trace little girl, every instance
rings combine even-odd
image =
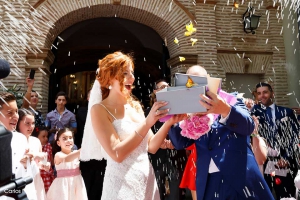
[[[52,145],[54,157],[54,162],[57,173],[57,176],[50,187],[47,194],[47,198],[50,200],[71,200],[69,199],[76,200],[88,200],[85,185],[79,169],[79,160],[80,150],[76,150],[72,151],[72,148],[74,144],[73,133],[67,128],[63,129],[59,130],[56,134]]]
[[[36,137],[32,137],[31,135],[34,129],[35,125],[35,121],[34,116],[32,112],[28,110],[23,108],[18,111],[19,116],[19,120],[17,124],[16,130],[21,133],[26,137],[29,149],[29,152],[25,154],[33,159],[32,161],[28,160],[27,169],[28,175],[32,176],[34,182],[26,186],[24,190],[30,200],[43,200],[46,198],[45,194],[44,185],[39,172],[39,168],[46,170],[49,170],[50,166],[50,163],[43,163],[45,155],[42,151],[42,147],[40,141]]]
[[[52,147],[50,143],[48,143],[48,131],[46,127],[36,127],[35,130],[35,132],[31,135],[36,137],[40,140],[42,147],[42,151],[46,153],[47,155],[46,161],[51,163],[51,166],[55,165],[53,164]],[[52,168],[50,167],[49,171],[48,171],[41,169],[40,170],[40,174],[44,183],[45,191],[47,192],[54,179],[54,172]]]

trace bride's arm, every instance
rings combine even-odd
[[[160,116],[156,116],[152,110],[151,114],[141,123],[141,125],[125,139],[121,141],[120,140],[109,118],[109,114],[107,112],[100,104],[95,104],[91,109],[91,115],[92,125],[95,133],[99,142],[106,152],[111,158],[117,162],[121,162],[137,147],[147,134],[149,130]],[[157,103],[153,106],[153,110],[157,110],[161,107],[166,105],[166,103],[159,102],[161,103]],[[168,112],[166,111],[162,112],[163,116]]]
[[[187,116],[185,115],[175,115],[172,117],[164,123],[162,127],[160,128],[156,134],[149,137],[148,146],[148,152],[152,153],[152,154],[156,153],[156,152],[160,147],[167,135],[169,130],[172,126],[174,124],[182,120]]]

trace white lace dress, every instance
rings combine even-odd
[[[120,163],[115,162],[113,159],[108,156],[107,159],[107,165],[104,179],[102,196],[101,200],[159,200],[160,198],[154,173],[153,169],[149,161],[147,152],[148,146],[147,140],[149,136],[146,136],[137,148],[125,159]],[[137,123],[133,122],[129,119],[123,118],[125,119],[116,119],[113,121],[113,125],[116,131],[119,136],[120,140],[123,140],[131,134],[132,134],[137,127]]]

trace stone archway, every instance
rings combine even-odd
[[[61,0],[40,0],[32,6],[37,10],[42,12],[45,14],[45,18],[53,22],[54,26],[52,28],[41,26],[40,33],[41,31],[43,36],[38,38],[45,55],[50,56],[53,62],[53,55],[50,49],[53,48],[53,42],[62,31],[75,24],[85,20],[103,17],[118,17],[135,21],[150,27],[155,30],[166,43],[171,57],[173,60],[177,58],[178,60],[178,55],[185,53],[197,55],[197,48],[191,49],[189,39],[182,34],[185,32],[185,25],[190,22],[195,23],[195,18],[179,1],[173,1],[173,5],[170,5],[171,2],[157,0],[137,1],[121,1],[121,5],[115,5],[109,0],[104,0],[91,3],[92,2],[86,0],[82,1],[75,1],[69,2]],[[35,69],[39,67],[48,72],[51,64],[51,62],[44,63],[36,67],[37,63],[41,63],[41,59],[40,56],[35,57],[35,55],[28,54],[27,59],[31,67],[35,65]],[[43,74],[43,78],[36,84],[49,84],[49,73]],[[176,36],[181,41],[181,45],[176,45],[173,41]],[[48,97],[48,90],[42,90],[41,92],[43,97]],[[45,107],[44,112],[48,104],[46,100],[42,103]],[[48,57],[42,58],[45,60],[50,60]]]
[[[47,37],[40,38],[40,42],[44,45],[43,48],[50,48],[56,37],[64,30],[68,27],[76,23],[89,19],[103,17],[116,17],[132,20],[148,26],[154,29],[161,37],[167,41],[170,54],[173,57],[184,52],[191,52],[190,45],[188,42],[189,38],[184,37],[185,25],[191,21],[194,23],[195,17],[188,11],[177,1],[173,4],[171,11],[169,2],[157,0],[153,1],[150,0],[144,1],[122,1],[122,5],[113,5],[108,1],[101,1],[90,6],[89,1],[75,1],[72,3],[68,3],[65,1],[61,1],[50,0],[48,1],[42,1],[42,3],[37,2],[35,6],[37,10],[46,10],[49,12],[45,12],[45,18],[49,19],[55,22],[55,26],[51,29],[41,29],[40,31],[44,33]],[[179,46],[172,42],[176,36],[183,43]]]

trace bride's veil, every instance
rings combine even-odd
[[[87,115],[84,131],[82,142],[82,145],[80,155],[80,160],[83,161],[88,161],[92,159],[99,160],[105,159],[107,158],[107,154],[106,153],[99,142],[96,136],[92,125],[91,118],[91,114],[90,112],[93,105],[98,104],[102,101],[102,96],[100,84],[98,80],[96,79],[91,90],[90,95],[88,106],[88,110]]]

